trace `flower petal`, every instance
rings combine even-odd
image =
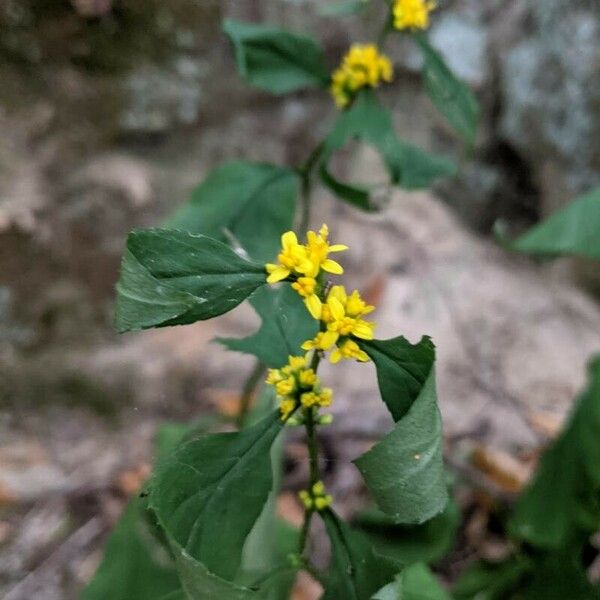
[[[346,245],[342,244],[336,244],[329,246],[328,250],[330,251],[328,252],[338,252],[347,250],[350,248]]]
[[[339,338],[339,333],[332,331],[325,331],[321,337],[320,346],[322,350],[327,350],[335,344]]]
[[[291,271],[288,269],[282,267],[278,267],[274,270],[273,270],[267,278],[267,283],[276,283],[286,278],[290,275]]]
[[[332,317],[337,321],[342,320],[345,315],[345,311],[343,306],[341,302],[335,297],[328,297],[327,304],[330,310]]]
[[[337,347],[330,355],[329,359],[332,364],[337,364],[342,358],[342,354],[341,352]]]
[[[343,274],[344,270],[342,266],[337,262],[330,259],[326,259],[321,265],[322,269],[327,272],[338,275]]]
[[[292,231],[288,231],[282,235],[281,239],[282,247],[285,248],[291,248],[298,245],[297,235]]]
[[[309,312],[314,319],[319,320],[321,316],[322,312],[322,302],[316,294],[312,294],[305,299],[305,304]]]

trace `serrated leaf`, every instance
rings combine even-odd
[[[442,559],[450,550],[454,542],[460,519],[460,512],[455,502],[450,501],[442,513],[420,525],[397,525],[391,518],[380,511],[373,509],[360,513],[353,521],[353,525],[367,537],[375,549],[381,554],[393,557],[398,560],[404,565],[408,565],[420,562],[430,564]]]
[[[279,249],[281,234],[292,228],[293,224],[299,178],[291,169],[268,164],[234,161],[214,169],[192,193],[190,201],[182,207],[165,223],[165,227],[179,229],[198,234],[202,234],[227,243],[236,240],[250,257],[260,262],[272,261]]]
[[[370,598],[375,592],[390,581],[399,570],[401,564],[390,558],[376,553],[365,538],[359,533],[354,531],[331,510],[321,513],[331,543],[332,553],[327,582],[324,594],[320,600],[362,600]]]
[[[168,535],[181,549],[183,554],[202,564],[208,572],[223,580],[232,582],[240,566],[244,542],[262,511],[273,485],[273,477],[270,450],[283,425],[277,411],[252,427],[238,432],[201,435],[185,440],[159,465],[152,481],[149,505],[156,513],[159,522]]]
[[[559,255],[576,255],[600,260],[600,188],[590,193],[578,198],[536,226],[513,242],[508,244],[510,248],[521,252],[538,254]]]
[[[413,345],[400,337],[389,340],[360,341],[359,345],[375,363],[381,395],[396,421],[394,429],[368,451],[354,461],[379,508],[397,523],[413,524],[424,522],[442,511],[448,500],[443,464],[441,417],[437,403],[433,346],[429,338],[423,338],[419,344]]]
[[[300,296],[288,285],[284,285],[276,290],[265,288],[260,289],[250,298],[250,302],[260,317],[262,322],[260,329],[254,335],[241,339],[235,339],[217,338],[217,340],[231,350],[252,354],[268,367],[278,368],[287,363],[288,357],[302,354],[301,346],[303,342],[314,337],[318,329],[318,323],[310,316]]]
[[[359,13],[366,9],[369,4],[369,0],[341,0],[329,3],[324,6],[319,6],[318,11],[320,15],[329,17],[350,15]]]
[[[120,332],[164,326],[187,324],[217,316],[233,309],[266,282],[264,266],[241,258],[226,245],[209,237],[175,230],[149,229],[132,231],[129,235],[121,269],[121,276],[117,285],[116,324]]]
[[[424,34],[416,34],[415,38],[424,58],[423,76],[425,89],[432,102],[458,134],[471,144],[475,141],[480,110],[478,102],[468,86],[458,79],[449,68],[441,55],[432,47]]]
[[[329,82],[329,74],[325,65],[322,49],[312,38],[273,27],[259,24],[245,23],[226,18],[222,29],[230,39],[234,47],[237,66],[240,73],[248,83],[256,87],[275,94],[283,94],[310,87],[326,87]]]
[[[331,173],[327,165],[333,154],[353,139],[357,139],[372,146],[378,150],[387,168],[391,183],[409,189],[417,189],[430,186],[437,178],[454,174],[455,168],[452,162],[447,159],[429,154],[399,140],[394,131],[392,118],[389,112],[379,101],[374,91],[366,89],[360,92],[350,108],[340,113],[331,132],[324,143],[320,158],[319,170],[323,183],[337,196],[364,210],[376,210],[369,201],[370,191],[368,187],[357,184],[342,182]]]
[[[510,530],[512,534],[540,548],[561,548],[575,535],[585,532],[589,534],[597,530],[600,520],[600,355],[591,362],[589,369],[589,382],[587,388],[577,399],[570,420],[562,433],[543,456],[532,482],[520,497],[510,523]]]
[[[163,600],[164,596],[181,590],[181,585],[172,558],[167,550],[156,537],[156,527],[146,509],[145,502],[139,498],[134,498],[129,503],[122,516],[109,537],[102,562],[93,579],[81,594],[81,600],[157,600]]]
[[[426,565],[417,563],[406,568],[396,577],[395,581],[389,584],[375,595],[371,600],[451,600],[450,596],[439,583],[436,578]]]

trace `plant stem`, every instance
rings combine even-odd
[[[236,418],[236,422],[240,430],[243,426],[250,409],[252,399],[258,385],[263,378],[266,370],[265,365],[259,360],[257,360],[253,369],[249,374],[242,389],[240,400],[238,413]]]
[[[310,225],[311,202],[312,196],[312,172],[322,152],[324,143],[320,142],[313,150],[303,165],[296,170],[302,179],[301,188],[301,217],[299,227],[299,233],[303,235],[308,229]]]
[[[315,409],[312,407],[305,411],[305,426],[309,459],[309,493],[312,493],[312,488],[320,479],[318,460],[318,444],[316,432]],[[304,518],[299,541],[299,554],[303,554],[306,544],[314,510],[313,508],[305,508]],[[321,358],[318,351],[314,351],[310,366],[316,374]]]

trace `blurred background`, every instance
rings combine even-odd
[[[132,227],[157,225],[183,202],[208,170],[225,160],[243,158],[298,165],[328,129],[336,110],[330,98],[318,91],[276,98],[248,88],[239,78],[219,23],[226,17],[277,24],[321,38],[333,69],[351,41],[368,41],[381,25],[377,13],[364,18],[321,17],[319,0],[0,0],[0,595],[11,599],[70,600],[95,571],[106,536],[128,497],[136,493],[150,469],[152,438],[158,422],[189,420],[210,411],[232,411],[252,361],[210,342],[215,335],[240,336],[255,330],[257,319],[247,306],[209,323],[117,336],[112,327],[112,302],[125,235]],[[376,215],[361,214],[318,190],[312,226],[329,223],[333,239],[352,247],[345,257],[346,284],[360,286],[377,306],[379,335],[433,336],[439,352],[438,380],[449,464],[471,485],[457,494],[465,516],[460,540],[438,571],[448,582],[475,556],[500,556],[506,549],[489,519],[482,493],[511,500],[529,477],[532,457],[557,432],[575,394],[584,385],[586,360],[600,348],[600,274],[596,263],[567,259],[544,263],[504,252],[493,240],[492,225],[502,218],[516,234],[600,183],[600,4],[593,0],[444,0],[434,15],[430,38],[458,75],[471,85],[484,107],[476,149],[461,156],[461,176],[424,193],[393,192],[388,209]],[[322,375],[336,392],[335,423],[324,435],[328,483],[344,516],[365,504],[357,472],[349,462],[391,425],[378,397],[375,379],[345,364]],[[395,40],[388,47],[397,75],[385,93],[401,137],[432,150],[460,155],[460,146],[420,90],[418,57],[411,46]],[[286,480],[281,509],[293,521],[299,515],[292,496],[305,477],[304,449],[292,439],[286,452]],[[338,168],[368,180],[379,168],[375,154],[359,147],[345,153]],[[299,589],[297,599],[312,598],[310,589]]]

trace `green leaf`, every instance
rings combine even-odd
[[[261,327],[254,335],[241,339],[235,339],[217,338],[217,340],[231,350],[255,355],[261,362],[272,368],[278,368],[287,363],[288,356],[302,353],[300,346],[305,341],[314,337],[318,329],[318,323],[311,317],[299,295],[288,285],[282,285],[276,290],[265,288],[260,289],[249,299],[262,321]]]
[[[380,391],[396,422],[395,428],[367,452],[354,461],[380,509],[398,523],[412,524],[424,522],[442,511],[448,500],[443,464],[441,415],[439,411],[435,386],[434,353],[433,346],[429,338],[423,338],[419,344],[413,346],[400,336],[390,340],[359,341],[359,345],[371,358],[376,366]]]
[[[433,367],[435,360],[435,346],[429,337],[424,336],[419,343],[414,345],[407,341],[403,336],[387,340],[359,341],[359,344],[375,364],[377,371],[378,382],[382,397],[395,421],[399,421],[409,410],[420,393]]]
[[[522,583],[525,577],[531,572],[532,566],[528,558],[520,555],[510,557],[501,563],[492,563],[481,561],[470,566],[459,578],[452,591],[455,600],[511,600],[515,591],[523,587]]]
[[[600,590],[592,586],[588,579],[579,554],[576,548],[566,548],[560,552],[546,554],[536,562],[532,571],[532,579],[516,597],[526,600],[598,600],[600,596]]]
[[[582,561],[582,543],[568,545],[559,551],[543,552],[529,556],[522,554],[512,556],[502,562],[494,564],[481,561],[473,565],[460,577],[453,590],[454,600],[599,600],[600,591],[589,583]]]
[[[442,587],[426,565],[417,563],[406,568],[397,576],[395,581],[379,591],[373,598],[373,600],[451,600],[450,596]]]
[[[179,229],[192,233],[206,235],[227,243],[237,241],[250,257],[260,262],[271,262],[278,252],[281,234],[292,228],[293,224],[298,186],[298,177],[294,171],[279,166],[241,161],[234,161],[221,166],[210,172],[203,182],[193,191],[190,201],[178,210],[172,218],[167,221],[165,227]]]
[[[331,17],[336,16],[342,16],[346,15],[357,14],[366,9],[369,4],[369,0],[340,0],[336,2],[332,2],[318,8],[318,13],[323,16],[327,16]]]
[[[122,516],[109,537],[102,562],[94,578],[81,594],[81,600],[157,600],[161,600],[168,594],[181,590],[180,582],[171,556],[166,548],[160,544],[156,536],[156,527],[146,509],[145,502],[139,498],[134,498],[129,503]]]
[[[405,565],[421,562],[430,564],[441,560],[450,550],[453,546],[460,519],[460,512],[455,502],[450,501],[443,512],[424,523],[419,525],[398,525],[389,517],[380,511],[374,509],[360,513],[353,521],[353,526],[366,535],[376,551],[387,556],[393,557]]]
[[[244,543],[262,511],[273,485],[271,447],[283,425],[276,411],[252,427],[233,433],[224,433],[195,436],[184,441],[158,467],[151,484],[150,506],[156,513],[159,522],[170,538],[181,548],[180,559],[187,565],[187,557],[202,564],[206,571],[227,582],[233,580],[239,570]]]
[[[508,244],[510,248],[522,252],[539,254],[558,255],[562,254],[576,255],[600,260],[600,188],[576,199],[564,208],[560,210],[519,238],[514,242]]]
[[[222,29],[230,39],[234,47],[237,66],[242,77],[251,85],[274,94],[283,94],[310,87],[326,87],[329,83],[329,74],[324,62],[323,50],[312,38],[269,26],[239,22],[226,18]]]
[[[399,140],[394,131],[391,114],[379,101],[373,90],[363,90],[358,95],[350,108],[340,113],[331,132],[324,143],[319,170],[323,183],[337,196],[364,210],[376,210],[369,201],[370,190],[363,186],[342,182],[332,175],[328,167],[328,163],[334,153],[346,145],[349,141],[356,139],[373,146],[378,150],[387,168],[391,183],[409,189],[417,189],[430,186],[437,178],[455,174],[455,168],[452,162],[444,158],[431,155]]]
[[[400,166],[400,179],[398,183],[403,189],[410,190],[416,190],[430,187],[438,178],[449,177],[454,177],[457,173],[457,169],[456,164],[446,157],[429,154],[423,150],[413,145],[397,141],[395,151],[398,157],[398,162]]]
[[[429,43],[425,35],[416,33],[415,39],[423,55],[424,61],[423,73],[425,89],[432,102],[458,134],[471,144],[475,141],[480,110],[478,103],[470,89],[454,75],[445,62],[443,58]]]
[[[581,531],[591,533],[597,530],[600,521],[600,354],[590,363],[588,387],[578,398],[568,424],[542,458],[532,482],[520,497],[510,524],[510,530],[512,534],[540,548],[560,548]]]
[[[187,324],[217,316],[233,309],[266,282],[264,266],[241,258],[226,245],[209,237],[174,230],[150,229],[133,231],[129,234],[121,269],[121,276],[117,286],[116,323],[120,332],[163,326]]]
[[[331,510],[321,513],[332,547],[332,554],[326,588],[321,600],[362,600],[370,598],[374,593],[391,580],[401,567],[398,562],[388,557],[377,554],[361,534],[353,530],[346,524]]]

